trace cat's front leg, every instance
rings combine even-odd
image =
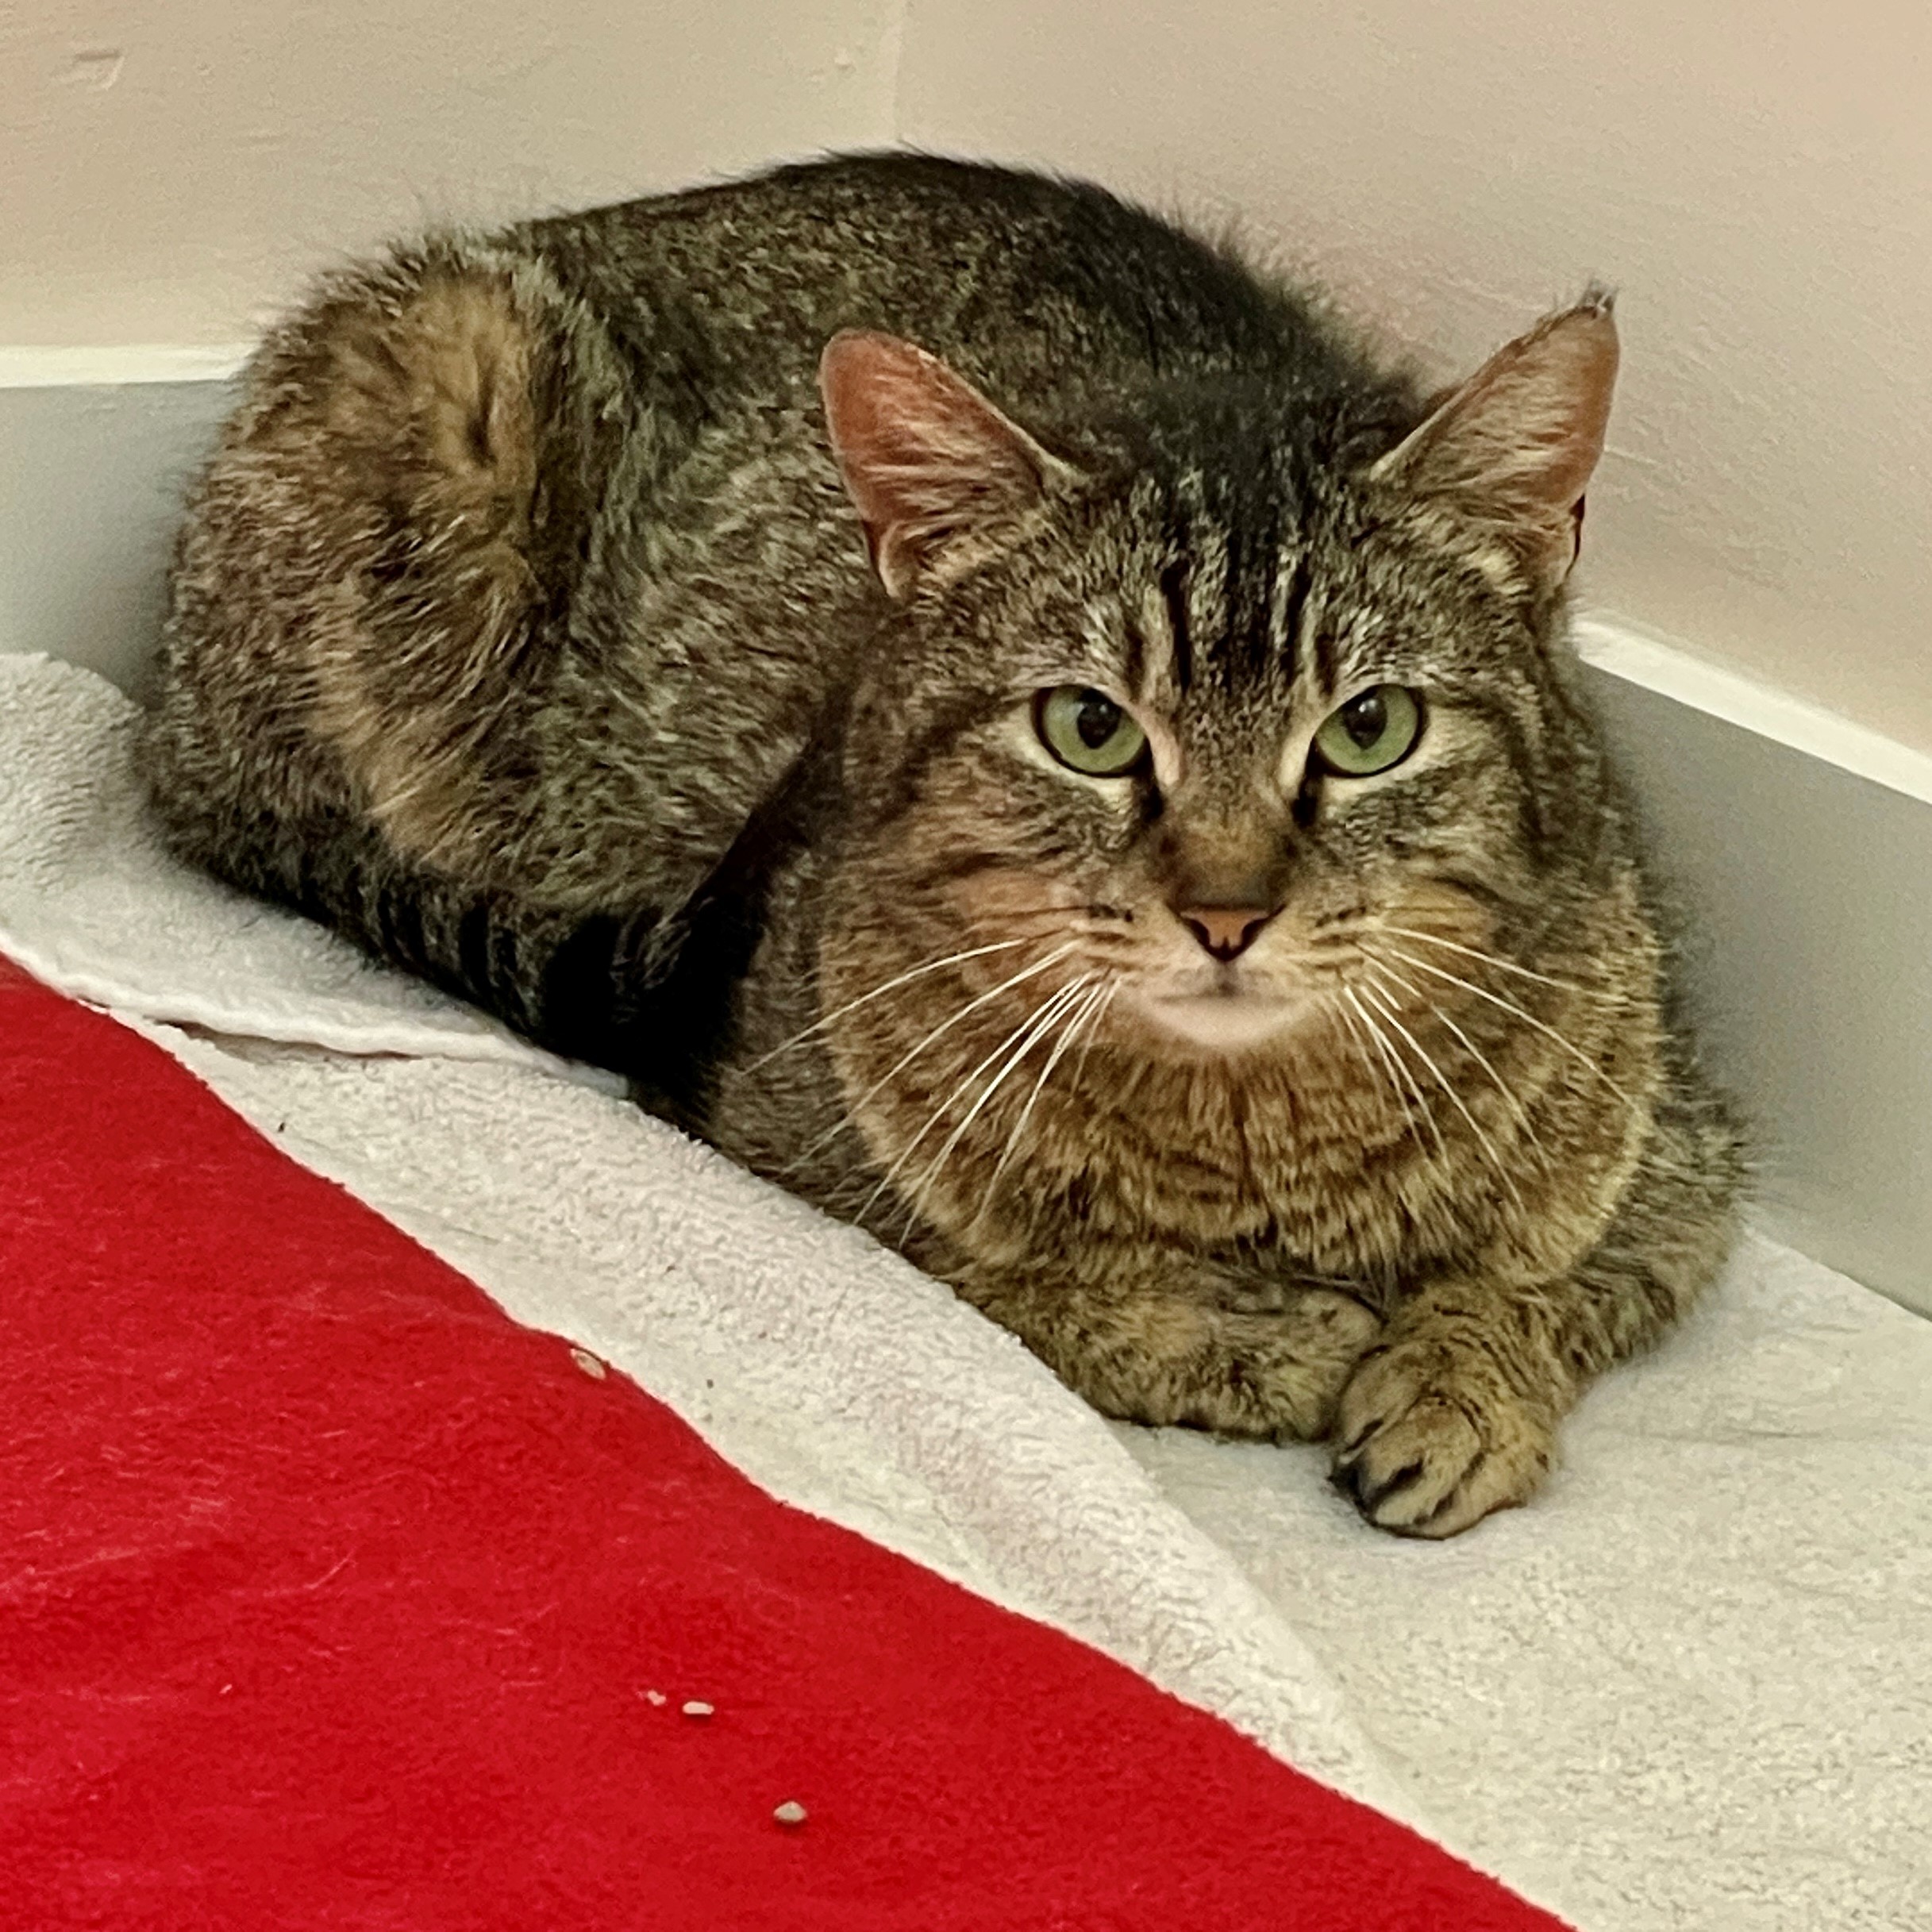
[[[1330,1433],[1343,1385],[1382,1329],[1380,1318],[1355,1298],[1325,1287],[1299,1288],[1268,1309],[1227,1306],[1219,1284],[1207,1280],[1092,1283],[1029,1276],[977,1275],[959,1283],[962,1294],[1015,1334],[1071,1387],[1104,1414],[1138,1422],[1196,1427],[1230,1437],[1272,1440],[1318,1440]]]
[[[1512,1330],[1507,1308],[1484,1307],[1500,1299],[1468,1283],[1437,1284],[1394,1316],[1382,1341],[1366,1351],[1341,1395],[1335,1424],[1333,1480],[1370,1523],[1396,1534],[1436,1538],[1457,1534],[1495,1510],[1522,1503],[1538,1488],[1553,1461],[1557,1425],[1577,1394],[1575,1380],[1544,1351]]]
[[[1455,1535],[1494,1511],[1527,1502],[1553,1464],[1557,1425],[1598,1373],[1656,1339],[1707,1282],[1722,1252],[1723,1225],[1708,1217],[1661,1239],[1647,1217],[1630,1214],[1591,1256],[1556,1281],[1524,1282],[1473,1273],[1428,1280],[1392,1309],[1383,1337],[1364,1353],[1339,1399],[1333,1480],[1372,1524],[1400,1534],[1437,1538]]]
[[[1741,1160],[1735,1133],[1714,1100],[1688,1079],[1661,1100],[1652,1137],[1619,1210],[1593,1248],[1552,1278],[1524,1265],[1522,1244],[1463,1272],[1422,1280],[1391,1309],[1384,1334],[1363,1357],[1341,1398],[1334,1431],[1334,1480],[1371,1523],[1400,1534],[1440,1538],[1460,1533],[1494,1511],[1526,1502],[1553,1466],[1558,1424],[1598,1374],[1655,1341],[1710,1284],[1729,1249]]]

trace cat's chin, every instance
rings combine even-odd
[[[1310,1014],[1315,1003],[1305,998],[1282,998],[1257,991],[1231,990],[1190,995],[1143,998],[1138,1003],[1138,1012],[1157,1033],[1209,1053],[1237,1054],[1259,1048],[1282,1036]]]

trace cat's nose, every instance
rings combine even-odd
[[[1188,906],[1177,909],[1177,916],[1191,929],[1201,945],[1219,961],[1230,961],[1247,949],[1274,914],[1267,908],[1210,906]]]

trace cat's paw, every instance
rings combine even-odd
[[[1437,1538],[1455,1535],[1495,1510],[1523,1503],[1541,1484],[1553,1458],[1554,1430],[1549,1418],[1508,1388],[1492,1364],[1468,1349],[1418,1338],[1395,1342],[1365,1357],[1341,1394],[1334,1434],[1337,1445],[1331,1480],[1370,1522],[1397,1534]]]
[[[1321,1288],[1300,1295],[1287,1308],[1265,1314],[1221,1310],[1196,1314],[1200,1331],[1190,1348],[1170,1359],[1145,1349],[1144,1361],[1168,1365],[1151,1384],[1149,1395],[1134,1419],[1181,1424],[1231,1437],[1279,1441],[1321,1440],[1330,1433],[1341,1394],[1357,1364],[1382,1331],[1381,1317],[1349,1295]]]
[[[1283,1319],[1285,1332],[1272,1348],[1260,1349],[1245,1363],[1236,1360],[1237,1373],[1245,1366],[1252,1380],[1263,1433],[1276,1440],[1318,1441],[1330,1434],[1341,1394],[1358,1362],[1382,1332],[1382,1318],[1353,1297],[1319,1289],[1304,1295]]]

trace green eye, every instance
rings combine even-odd
[[[1387,770],[1411,752],[1421,734],[1423,715],[1415,695],[1405,687],[1391,684],[1374,687],[1342,705],[1324,722],[1315,735],[1314,744],[1319,756],[1330,770],[1341,775],[1365,776]]]
[[[1039,694],[1034,702],[1035,726],[1041,740],[1060,762],[1079,772],[1100,777],[1124,776],[1141,763],[1148,746],[1145,731],[1122,706],[1099,691],[1064,685]]]

